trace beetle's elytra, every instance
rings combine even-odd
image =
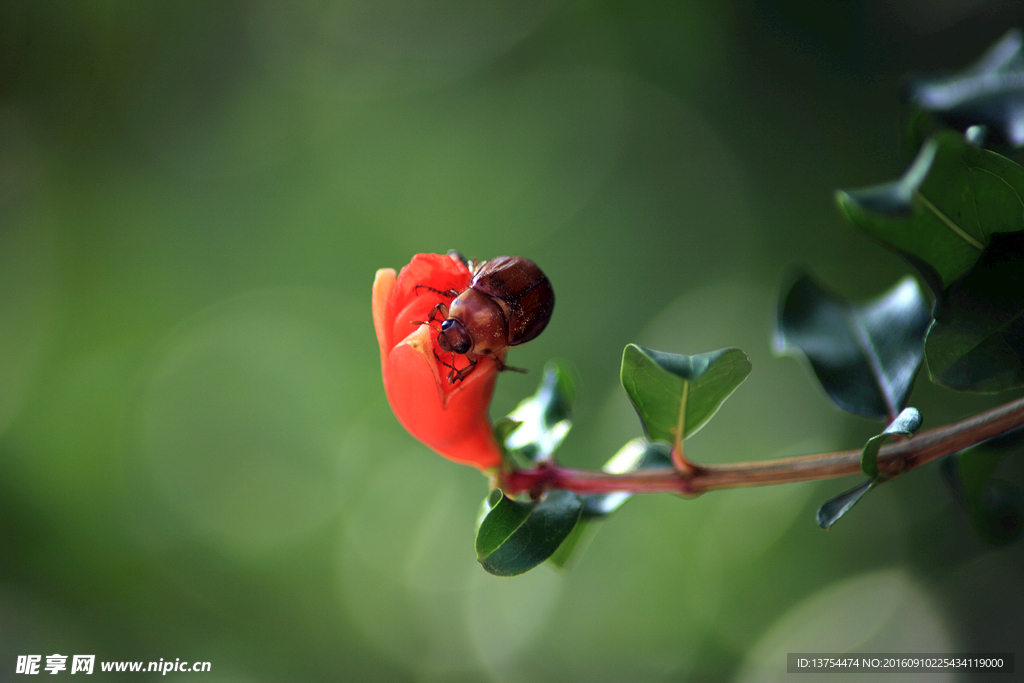
[[[550,281],[537,265],[527,258],[503,256],[479,263],[467,262],[454,251],[451,256],[467,263],[473,276],[468,288],[460,293],[455,290],[441,291],[425,286],[419,286],[454,298],[449,305],[438,303],[425,324],[430,324],[439,316],[443,318],[437,340],[442,351],[453,354],[452,363],[442,362],[451,369],[447,378],[453,383],[466,378],[477,363],[477,356],[486,355],[494,359],[500,370],[522,370],[505,365],[500,355],[507,347],[523,344],[537,337],[547,325],[553,312],[555,297]],[[470,363],[459,371],[454,365],[454,354],[464,354]]]

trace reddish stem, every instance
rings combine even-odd
[[[691,462],[692,472],[682,472],[668,468],[621,474],[564,468],[554,464],[527,470],[513,470],[500,473],[500,487],[509,495],[528,492],[536,496],[548,489],[562,489],[584,494],[619,492],[644,493],[667,492],[695,496],[710,490],[779,484],[850,476],[860,473],[861,449],[788,458],[721,465],[701,465]],[[880,474],[887,478],[895,477],[938,458],[957,452],[1024,425],[1024,397],[956,423],[933,429],[881,448],[877,460]]]

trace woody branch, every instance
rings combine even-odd
[[[499,474],[499,486],[509,495],[524,493],[539,495],[548,489],[561,489],[583,494],[619,492],[644,493],[666,492],[687,495],[697,495],[712,490],[761,486],[836,478],[854,475],[860,472],[861,449],[779,459],[719,465],[694,464],[692,473],[666,468],[621,474],[566,468],[553,464],[525,470],[512,469]],[[887,478],[896,477],[933,460],[958,452],[1024,425],[1024,397],[964,420],[927,431],[881,448],[877,458],[880,474]]]

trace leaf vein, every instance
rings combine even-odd
[[[853,310],[848,310],[847,315],[852,324],[858,346],[869,364],[872,371],[872,378],[884,399],[890,420],[894,419],[898,411],[892,389],[886,381],[886,375],[879,356],[874,352],[874,348],[868,331],[864,326],[859,316]]]
[[[918,191],[914,191],[916,196],[930,212],[931,212],[953,232],[966,242],[980,251],[984,249],[984,245],[979,242],[966,232],[941,211],[938,207],[933,204],[922,194]]]
[[[1022,220],[1024,220],[1024,201],[1013,185],[1008,182],[1001,176],[993,172],[979,166],[971,167],[971,170],[987,173],[1001,182],[1015,195],[1022,209]]]

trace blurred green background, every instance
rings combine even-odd
[[[365,1],[264,2],[5,2],[0,5],[0,680],[12,680],[18,654],[95,654],[98,660],[210,660],[210,674],[169,674],[163,680],[249,681],[764,681],[784,679],[786,651],[1012,652],[1024,634],[1024,557],[1020,543],[996,550],[978,539],[932,465],[881,488],[827,534],[814,524],[815,507],[855,480],[714,493],[699,499],[637,497],[604,524],[571,572],[541,568],[513,580],[490,577],[474,561],[473,524],[487,481],[430,453],[399,428],[384,399],[368,302],[375,269],[402,266],[414,253],[457,249],[473,258],[520,254],[538,262],[553,282],[559,302],[545,335],[509,355],[531,374],[502,376],[492,411],[499,417],[532,391],[547,358],[567,358],[578,375],[576,423],[559,456],[569,466],[598,467],[641,428],[617,381],[626,342],[686,354],[739,345],[754,363],[752,376],[687,447],[697,462],[725,462],[857,447],[876,427],[833,408],[796,360],[771,356],[769,338],[775,295],[788,265],[800,263],[848,298],[874,297],[909,268],[841,222],[831,193],[895,177],[910,159],[897,84],[908,70],[964,67],[1011,27],[1024,24],[1020,3],[1009,0],[865,0],[851,3],[743,0],[728,3],[501,0],[486,2]],[[912,399],[930,428],[1010,398],[961,396],[920,379]],[[1020,465],[1009,462],[1000,476],[1020,477]]]

